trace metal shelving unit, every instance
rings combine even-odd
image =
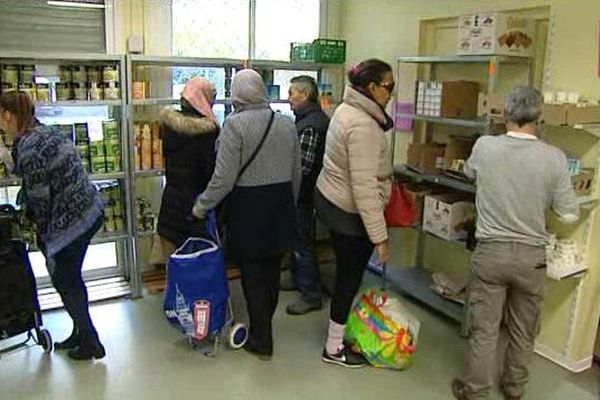
[[[134,80],[139,78],[135,69],[142,67],[160,67],[164,68],[187,67],[202,67],[223,68],[225,72],[225,97],[216,100],[215,104],[225,105],[225,114],[231,113],[232,108],[230,84],[236,69],[253,68],[260,70],[280,70],[317,71],[320,77],[322,71],[332,69],[343,71],[343,66],[331,64],[305,63],[293,63],[278,61],[252,60],[222,59],[211,59],[188,57],[173,57],[134,55],[127,55],[127,107],[129,119],[127,126],[128,133],[129,159],[134,160],[134,147],[133,126],[136,113],[140,112],[142,107],[153,107],[174,105],[179,103],[179,99],[172,98],[170,93],[154,93],[155,98],[139,99],[132,98]],[[134,204],[136,196],[136,181],[140,179],[164,176],[165,171],[161,169],[144,170],[138,171],[132,166],[129,171],[132,188],[129,203]],[[133,297],[142,296],[141,283],[141,270],[143,263],[135,250],[131,261],[132,277]],[[136,243],[143,239],[152,238],[153,232],[139,232],[134,227],[133,232],[133,248],[137,249]],[[288,100],[272,99],[270,104],[286,104]]]
[[[474,194],[476,190],[474,183],[457,179],[447,176],[439,174],[422,174],[411,169],[404,165],[394,165],[394,173],[398,175],[409,177],[417,181],[433,183],[456,190]]]
[[[464,313],[463,306],[440,296],[431,290],[432,280],[428,273],[423,266],[423,258],[425,242],[427,233],[417,228],[417,235],[416,255],[412,268],[390,269],[388,275],[390,282],[401,291],[456,321],[460,322],[464,321]],[[396,58],[396,76],[400,76],[400,65],[405,64],[416,64],[425,66],[423,77],[426,81],[435,79],[435,66],[439,64],[480,64],[487,68],[487,93],[493,93],[497,86],[497,77],[500,66],[504,64],[521,65],[529,69],[529,81],[533,83],[533,75],[532,60],[527,58],[500,56],[450,56],[401,56]],[[395,116],[399,118],[411,119],[425,124],[425,141],[430,142],[433,137],[432,124],[460,127],[473,130],[486,134],[491,133],[492,120],[488,118],[473,118],[467,119],[436,117],[402,113]],[[475,194],[476,190],[474,183],[457,179],[441,174],[422,174],[402,165],[394,165],[394,173],[420,182],[427,182],[465,193]],[[392,135],[392,161],[394,156],[396,136],[396,129]],[[397,87],[396,99],[400,98],[399,93],[401,88]],[[448,244],[458,244],[453,241]]]
[[[65,100],[67,101],[45,102],[36,102],[36,107],[78,107],[101,106],[116,107],[120,107],[124,106],[122,100],[84,100]]]
[[[441,117],[436,117],[413,114],[399,113],[396,117],[407,119],[411,119],[416,121],[420,121],[439,124],[461,127],[470,128],[480,128],[484,129],[488,127],[491,120],[478,118],[470,119],[447,118]]]
[[[163,169],[153,169],[149,170],[144,170],[134,171],[134,175],[137,177],[151,177],[164,176],[165,174],[165,170]]]
[[[116,111],[120,122],[121,157],[122,171],[102,174],[90,174],[89,178],[94,181],[109,180],[118,180],[121,184],[125,199],[130,197],[131,184],[128,173],[129,167],[127,132],[127,115],[125,90],[123,88],[120,100],[107,100],[89,101],[77,100],[46,102],[37,102],[36,107],[42,109],[60,107],[107,107],[112,111]],[[119,78],[122,85],[126,82],[125,68],[126,69],[125,59],[123,55],[52,53],[4,52],[0,52],[0,62],[13,64],[50,65],[88,64],[100,65],[107,63],[117,63],[119,68]],[[123,232],[100,232],[91,240],[91,244],[110,243],[115,243],[117,251],[117,265],[115,269],[103,269],[113,276],[116,274],[128,277],[130,262],[132,255],[131,233],[132,229],[132,215],[129,201],[124,201],[125,221]],[[0,180],[0,187],[21,186],[21,179],[14,177],[9,177]]]

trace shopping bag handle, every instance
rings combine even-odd
[[[217,243],[220,247],[221,243],[219,237],[219,233],[218,231],[216,213],[214,209],[209,211],[206,215],[205,224],[206,231],[210,239]]]

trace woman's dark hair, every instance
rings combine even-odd
[[[392,71],[391,66],[385,62],[378,59],[368,59],[350,69],[348,73],[348,78],[351,84],[355,87],[366,89],[370,83],[375,83],[377,84],[381,83],[385,74]]]
[[[35,107],[31,99],[27,93],[20,91],[12,91],[1,95],[0,96],[0,111],[9,111],[17,120],[17,127],[19,133],[27,130],[32,126],[35,116]]]

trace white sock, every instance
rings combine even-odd
[[[338,353],[343,346],[343,341],[345,326],[331,320],[329,321],[328,334],[325,348],[328,354],[334,354]]]

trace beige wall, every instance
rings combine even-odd
[[[418,54],[419,46],[419,26],[421,20],[448,17],[476,11],[521,9],[529,7],[550,6],[554,21],[554,35],[551,43],[553,50],[548,64],[550,74],[549,83],[552,90],[567,90],[576,91],[589,96],[600,97],[600,79],[597,74],[597,27],[600,16],[600,0],[463,0],[459,1],[439,0],[345,0],[342,12],[342,35],[348,42],[348,62],[355,62],[371,57],[378,57],[392,63],[396,56]]]
[[[555,91],[575,91],[591,98],[600,99],[600,79],[598,75],[598,21],[600,17],[600,0],[463,0],[459,1],[437,0],[345,0],[342,12],[342,33],[348,44],[347,62],[354,63],[366,58],[379,57],[393,65],[397,55],[413,55],[441,48],[451,53],[456,34],[451,17],[476,11],[507,10],[531,8],[532,17],[538,17],[537,9],[550,6],[548,41],[548,52],[540,51],[538,63],[545,61],[544,89]],[[560,361],[576,364],[590,356],[597,327],[598,315],[600,252],[594,246],[600,233],[599,219],[592,214],[593,226],[587,254],[592,270],[586,275],[580,290],[576,290],[578,281],[570,280],[550,285],[544,312],[544,329],[539,340],[559,356]],[[454,249],[443,242],[432,239],[426,246],[424,265],[429,269],[445,271],[451,275],[459,276],[466,273],[467,257],[465,252]],[[414,238],[408,230],[394,230],[392,234],[394,265],[406,265],[412,258],[400,250],[410,250]],[[422,39],[432,37],[424,34],[422,20],[445,19],[450,23],[447,38],[443,29],[437,30],[435,46]],[[568,143],[562,143],[566,148],[576,146],[581,154],[591,148],[598,150],[586,142],[584,134],[570,132]],[[411,134],[405,134],[397,142],[398,153],[404,153]],[[398,80],[400,84],[414,81],[415,75],[408,69]],[[574,237],[581,238],[585,222],[575,229]],[[588,163],[596,166],[596,153]],[[539,18],[549,18],[541,11]],[[564,141],[565,136],[560,134],[559,139]]]

